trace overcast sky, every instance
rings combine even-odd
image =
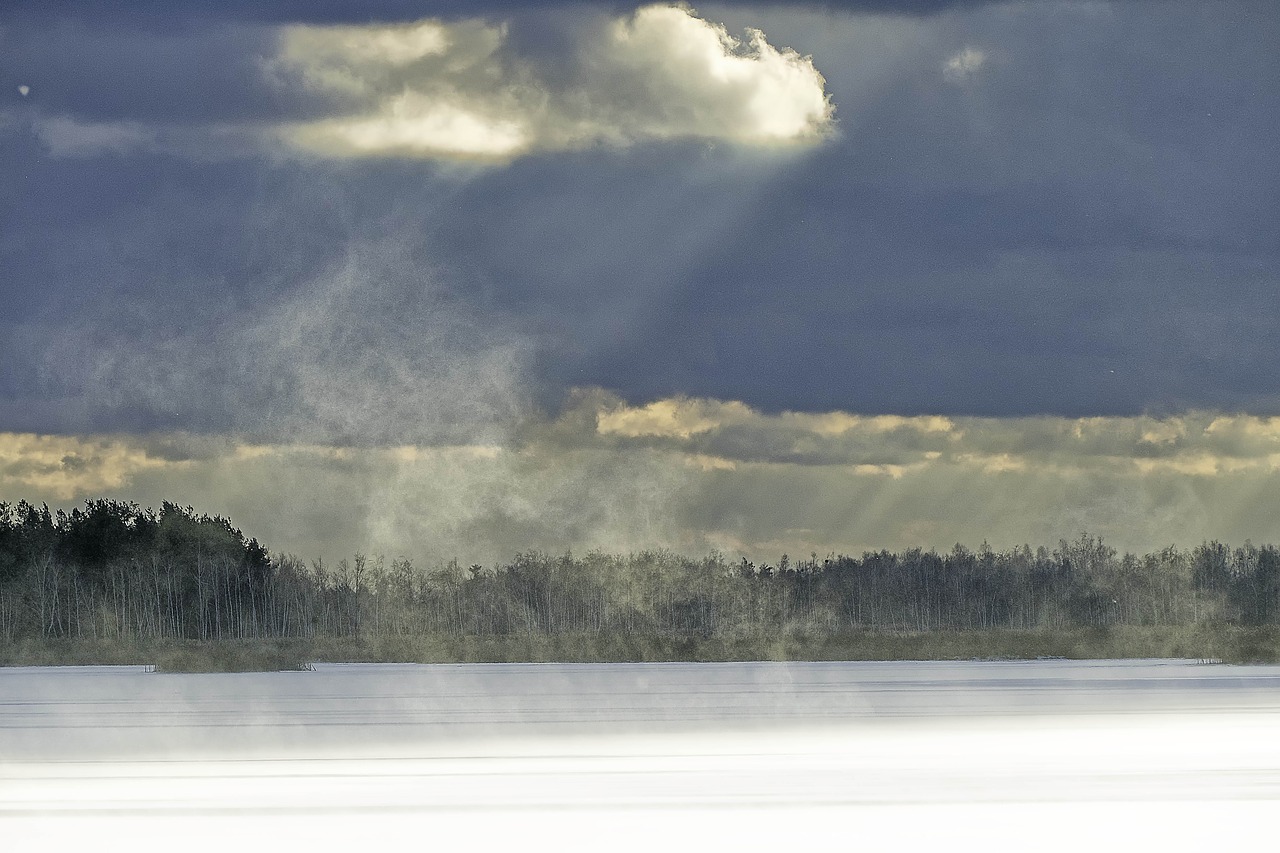
[[[754,555],[1053,541],[1085,529],[1137,550],[1210,538],[1279,540],[1280,394],[1280,168],[1280,8],[1273,2],[887,0],[635,6],[619,2],[281,2],[111,5],[53,0],[0,16],[0,499],[68,505],[102,494],[153,504],[165,498],[226,515],[274,548],[327,558],[359,549],[488,562],[522,549],[717,548]]]

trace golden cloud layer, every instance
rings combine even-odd
[[[134,440],[119,438],[56,436],[21,433],[0,433],[0,500],[7,494],[16,498],[32,496],[64,501],[114,490],[126,485],[142,472],[172,467],[179,469],[191,466],[188,461],[171,461],[155,457]]]
[[[1055,541],[1086,529],[1134,550],[1212,538],[1278,540],[1280,521],[1270,509],[1280,498],[1280,419],[1198,412],[1166,418],[1017,419],[867,416],[847,412],[765,414],[737,401],[671,398],[634,406],[596,390],[582,395],[554,420],[532,425],[507,443],[369,446],[243,442],[230,437],[162,436],[46,436],[0,432],[0,500],[46,501],[64,507],[89,497],[110,496],[156,505],[166,498],[232,517],[248,532],[277,547],[309,556],[372,550],[435,559],[495,560],[522,550],[626,550],[664,546],[696,551],[731,543],[753,556],[784,543],[791,553],[855,551],[860,548]]]

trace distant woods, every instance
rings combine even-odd
[[[736,562],[715,554],[697,560],[665,552],[569,555],[522,554],[497,567],[448,565],[427,570],[403,559],[357,556],[332,563],[272,555],[225,520],[166,502],[158,512],[121,502],[95,500],[68,514],[26,504],[0,504],[0,639],[205,640],[422,637],[631,636],[730,641],[763,636],[831,637],[861,632],[1028,631],[1125,626],[1266,626],[1280,621],[1280,552],[1273,546],[1230,547],[1216,542],[1142,555],[1123,554],[1087,535],[1051,548],[919,550],[793,559],[785,555],[773,563]]]
[[[196,514],[194,510],[165,502],[159,513],[120,501],[94,500],[68,514],[22,502],[15,505],[0,503],[0,638],[61,637],[116,639],[128,637],[212,639],[242,636],[261,636],[273,629],[268,617],[279,568],[258,541],[246,538],[227,519]]]

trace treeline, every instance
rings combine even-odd
[[[226,518],[197,515],[193,509],[166,502],[158,513],[135,504],[96,499],[68,513],[26,503],[0,504],[0,638],[7,640],[36,637],[115,639],[128,637],[210,639],[257,636],[288,629],[270,621],[276,606],[270,597],[279,575],[277,563],[255,539],[247,539]]]
[[[96,500],[68,514],[26,504],[0,504],[0,640],[212,640],[431,637],[641,637],[730,642],[757,637],[831,638],[865,632],[1038,631],[1136,626],[1268,626],[1280,621],[1280,551],[1271,546],[1208,544],[1142,555],[1122,554],[1087,534],[1050,548],[912,550],[757,563],[713,555],[697,560],[658,550],[623,556],[593,552],[582,556],[523,553],[504,565],[422,568],[406,560],[356,557],[331,564],[269,553],[225,520],[166,502],[158,512],[115,501]]]

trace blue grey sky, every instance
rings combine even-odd
[[[0,14],[0,433],[83,439],[108,435],[184,460],[196,443],[362,447],[481,445],[526,449],[566,430],[587,399],[634,412],[663,401],[742,404],[764,421],[797,412],[972,419],[1000,430],[1039,419],[1171,422],[1194,412],[1259,419],[1279,414],[1280,175],[1274,151],[1280,116],[1280,8],[1271,2],[1113,1],[706,3],[640,9],[633,4],[461,2],[111,4],[53,0]],[[884,542],[846,518],[829,520],[821,544],[851,547]],[[729,517],[748,530],[751,511],[689,510],[680,535]],[[738,450],[714,459],[794,461],[796,454]],[[0,499],[24,497],[37,481],[11,474]],[[47,488],[56,501],[82,497],[88,485]],[[1084,520],[1107,517],[1083,493],[1075,499]],[[1027,523],[1007,536],[1049,535],[1056,527]],[[156,436],[183,435],[182,450],[157,450]],[[894,464],[890,450],[848,464]],[[555,548],[530,515],[527,536]],[[917,505],[904,497],[901,541]],[[210,492],[236,506],[231,484]]]

